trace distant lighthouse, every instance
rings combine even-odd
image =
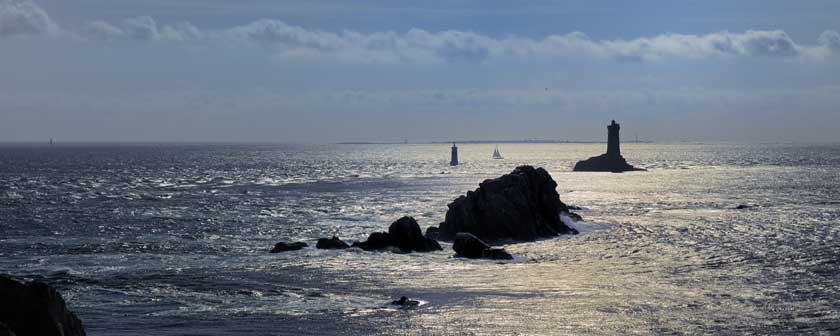
[[[451,158],[450,165],[452,166],[456,166],[459,164],[458,155],[458,149],[455,143],[453,141],[453,145],[451,148]]]
[[[615,122],[613,119],[611,124],[607,126],[608,130],[608,142],[607,155],[621,157],[620,144],[619,132],[620,130],[620,125]]]

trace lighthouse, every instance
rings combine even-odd
[[[455,143],[453,141],[453,145],[451,148],[451,158],[450,165],[452,166],[456,166],[459,164],[458,157],[458,149]]]
[[[621,157],[620,144],[620,140],[619,135],[620,125],[615,122],[613,119],[611,124],[607,126],[608,130],[608,142],[607,155],[610,156]]]

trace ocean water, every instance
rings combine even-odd
[[[770,144],[622,144],[627,161],[650,171],[618,174],[571,172],[574,161],[604,152],[603,144],[501,144],[504,160],[490,160],[494,145],[460,145],[462,166],[448,167],[449,145],[22,145],[0,145],[0,273],[46,281],[57,287],[92,335],[568,335],[687,334],[839,334],[840,325],[840,145]],[[442,222],[448,202],[489,178],[499,176],[524,163],[546,168],[556,181],[563,202],[581,207],[580,235],[505,246],[516,260],[501,263],[452,258],[451,245],[443,243],[444,252],[403,254],[354,250],[328,251],[313,248],[316,238],[337,235],[347,241],[362,239],[404,215],[414,216],[424,228]],[[267,253],[276,241],[310,242],[310,248],[281,254]],[[398,309],[387,304],[404,294],[423,303],[414,309]]]

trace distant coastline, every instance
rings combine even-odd
[[[522,140],[468,140],[454,141],[459,144],[600,144],[607,143],[604,141],[591,141],[569,140],[534,139],[526,139]],[[334,144],[353,145],[374,145],[397,144],[451,144],[453,141],[428,141],[426,142],[344,142],[339,142]],[[625,142],[628,143],[643,143],[647,144],[654,143],[653,141]]]

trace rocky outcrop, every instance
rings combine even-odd
[[[44,283],[37,281],[22,283],[5,276],[0,275],[0,334],[23,336],[75,336],[86,335],[81,321],[67,307],[62,297],[55,289]]]
[[[513,257],[503,249],[497,248],[492,248],[478,238],[471,234],[462,232],[457,234],[456,235],[453,245],[453,249],[456,253],[456,257],[461,257],[475,259],[481,258],[482,259],[505,260],[513,259]]]
[[[292,243],[278,242],[270,252],[271,253],[277,253],[291,251],[299,250],[304,248],[308,246],[308,244],[303,242],[294,242]]]
[[[568,208],[560,199],[556,190],[557,184],[544,169],[527,166],[519,166],[511,173],[498,178],[482,182],[476,190],[459,197],[449,204],[445,222],[441,223],[439,229],[440,240],[453,240],[458,232],[469,233],[484,241],[492,243],[502,241],[531,241],[541,238],[553,237],[562,234],[577,234],[576,230],[563,223],[560,218],[561,213],[568,212]]]
[[[321,238],[316,242],[316,248],[321,249],[346,249],[350,247],[349,245],[334,235],[332,238]]]
[[[644,171],[644,169],[637,168],[627,163],[625,159],[620,155],[603,154],[601,155],[577,162],[573,169],[575,171],[602,172],[615,172],[638,171]]]
[[[390,225],[388,232],[379,232],[373,233],[368,237],[367,241],[354,243],[352,247],[358,247],[367,250],[375,250],[395,247],[406,252],[426,252],[442,250],[439,244],[433,239],[424,236],[418,224],[414,218],[405,216],[399,219]]]

